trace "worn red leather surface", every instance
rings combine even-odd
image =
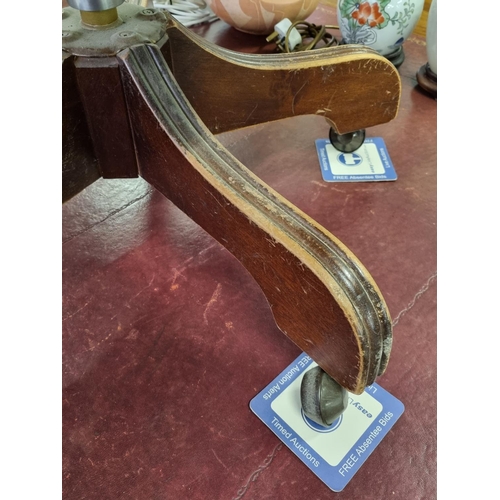
[[[313,141],[327,137],[328,128],[320,117],[300,117],[225,134],[219,138],[233,153],[264,180],[341,239],[361,259],[379,285],[395,321],[393,350],[386,374],[377,381],[406,405],[405,413],[342,492],[334,494],[267,429],[248,407],[249,401],[301,352],[276,328],[265,299],[255,282],[234,258],[142,179],[100,180],[63,206],[63,490],[65,500],[164,499],[430,499],[436,498],[436,102],[417,88],[415,73],[427,60],[423,39],[412,37],[405,44],[406,60],[400,69],[404,88],[399,115],[394,122],[368,130],[368,136],[383,136],[399,178],[396,182],[340,184],[323,182]],[[228,46],[233,38],[242,43],[250,38],[222,25],[209,27]],[[321,6],[316,14],[329,21],[333,12]]]

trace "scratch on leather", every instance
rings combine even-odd
[[[130,299],[128,301],[126,305],[126,306],[130,307],[130,303],[137,297],[145,290],[151,287],[155,277],[155,274],[153,274],[153,276],[148,285],[144,287],[135,295]]]
[[[256,481],[259,476],[265,469],[269,467],[277,453],[281,449],[283,445],[282,443],[279,443],[274,449],[266,458],[263,462],[249,477],[246,483],[238,490],[237,495],[233,500],[239,500],[245,495],[248,490],[251,483]]]
[[[216,288],[211,297],[205,308],[203,315],[204,321],[205,324],[208,325],[208,319],[207,315],[210,308],[218,301],[220,294],[222,286],[219,282]]]
[[[126,209],[135,203],[141,200],[147,196],[152,194],[154,190],[150,189],[144,194],[130,201],[124,205],[112,211],[102,219],[98,221],[87,226],[80,231],[73,235],[63,240],[63,245],[75,238],[88,231],[92,229],[96,226],[104,222],[111,217]]]
[[[431,283],[435,280],[437,276],[437,272],[431,275],[427,281],[415,295],[412,300],[396,317],[393,321],[393,327],[397,325],[401,318],[414,306],[416,302],[429,288]]]
[[[88,306],[88,304],[93,300],[91,299],[88,301],[81,307],[74,312],[68,315],[62,319],[62,322],[66,321],[66,320],[71,318],[77,314],[86,307]]]

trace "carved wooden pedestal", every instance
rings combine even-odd
[[[205,41],[157,11],[124,4],[117,11],[125,23],[93,31],[72,21],[78,14],[73,8],[64,9],[63,20],[68,25],[63,41],[63,199],[69,199],[100,177],[143,177],[235,255],[257,281],[266,296],[278,327],[348,391],[359,393],[386,369],[391,347],[392,327],[388,309],[373,279],[353,254],[335,237],[252,174],[221,145],[212,134],[296,115],[319,114],[340,134],[387,122],[396,116],[400,97],[400,80],[397,71],[385,58],[361,46],[343,46],[297,54],[247,55],[221,49]]]

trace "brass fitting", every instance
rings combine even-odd
[[[104,27],[115,23],[118,19],[117,7],[122,4],[125,0],[68,0],[68,4],[72,7],[80,11],[81,20],[84,25],[92,27]]]
[[[118,13],[116,8],[106,9],[108,10],[98,11],[80,11],[81,19],[84,24],[91,26],[103,26],[111,24],[115,22],[118,18]]]

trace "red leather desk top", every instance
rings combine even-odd
[[[63,206],[63,490],[65,499],[327,499],[431,499],[436,497],[436,102],[417,87],[415,73],[427,60],[424,40],[412,37],[405,42],[406,60],[400,68],[403,86],[400,114],[394,122],[367,130],[369,136],[383,136],[399,177],[396,182],[382,183],[328,184],[322,180],[313,140],[327,137],[328,128],[321,117],[299,117],[218,136],[230,151],[268,183],[341,239],[363,262],[378,283],[395,321],[393,353],[386,374],[377,381],[405,404],[407,410],[342,493],[334,494],[250,412],[248,401],[301,352],[276,328],[262,292],[237,261],[142,179],[98,181]],[[248,37],[220,24],[199,29],[222,45],[251,50]],[[331,22],[332,11],[320,5],[314,19]]]

